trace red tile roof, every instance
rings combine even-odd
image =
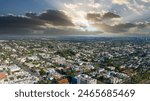
[[[7,77],[5,73],[0,73],[0,80],[1,80]]]
[[[68,79],[63,79],[57,82],[60,84],[69,84],[69,83]]]

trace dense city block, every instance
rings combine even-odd
[[[116,40],[111,39],[101,40],[69,40],[14,40],[0,41],[0,83],[5,84],[64,84],[125,84],[146,83],[150,84],[150,41],[146,39],[134,39],[129,40],[116,39]]]

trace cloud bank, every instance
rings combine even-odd
[[[56,10],[48,10],[38,14],[31,12],[25,14],[21,16],[13,15],[4,15],[0,16],[0,34],[40,34],[59,35],[89,35],[89,34],[93,35],[109,33],[121,35],[129,35],[134,33],[135,34],[139,33],[139,32],[143,34],[143,29],[146,34],[150,34],[149,33],[148,29],[150,28],[150,23],[148,22],[124,22],[123,18],[125,17],[113,12],[107,11],[109,12],[87,12],[82,14],[85,16],[81,16],[81,19],[77,19],[68,14],[66,11]],[[82,24],[82,25],[74,23],[74,20],[79,20]],[[69,5],[72,6],[74,5]]]
[[[51,32],[50,29],[54,31],[55,33],[54,29],[57,30],[59,29],[59,26],[66,27],[70,26],[74,26],[74,25],[71,20],[64,12],[56,10],[48,10],[44,12],[39,14],[39,15],[35,13],[27,13],[23,16],[11,15],[0,16],[0,34],[14,34],[18,33],[34,34],[32,33],[38,34],[42,34],[49,31]],[[60,32],[59,30],[58,32]]]

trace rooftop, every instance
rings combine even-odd
[[[0,73],[0,80],[1,80],[7,77],[5,73]]]
[[[57,82],[60,84],[69,84],[69,82],[67,78],[63,79]]]

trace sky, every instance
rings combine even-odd
[[[13,34],[27,35],[34,34],[58,35],[58,36],[63,35],[97,35],[112,36],[119,35],[117,36],[124,35],[131,36],[136,35],[134,36],[140,35],[138,36],[145,35],[150,35],[150,0],[0,0],[0,34],[8,34],[15,35]]]

